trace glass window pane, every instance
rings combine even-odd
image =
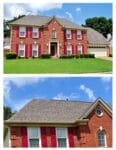
[[[103,131],[99,131],[101,132],[98,132],[98,143],[101,148],[103,146],[104,148],[105,144],[105,135]]]
[[[30,145],[30,147],[39,147],[39,139],[29,139]]]
[[[57,138],[66,138],[66,129],[64,128],[57,128]]]
[[[58,141],[58,147],[66,147],[66,139],[64,138],[59,138]]]
[[[34,139],[39,138],[39,129],[37,128],[28,128],[28,133],[29,139],[32,138]]]

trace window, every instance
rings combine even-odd
[[[101,108],[97,107],[96,110],[96,115],[100,117],[101,116],[103,115],[103,112]]]
[[[82,54],[82,45],[78,45],[77,48],[77,52],[78,54]]]
[[[39,146],[40,140],[39,142],[40,138],[40,132],[39,128],[35,128],[31,127],[33,128],[28,128],[28,143],[29,147],[39,147]]]
[[[55,39],[56,37],[56,30],[52,30],[51,35],[52,33],[52,38]]]
[[[19,28],[19,37],[25,37],[26,35],[26,27],[22,26],[20,27]]]
[[[21,57],[25,57],[25,44],[19,44],[18,56]]]
[[[66,30],[66,39],[71,39],[72,38],[71,34],[71,30]]]
[[[67,55],[71,55],[72,53],[72,45],[67,45]]]
[[[34,57],[38,57],[38,44],[33,44],[32,47],[32,56]]]
[[[97,133],[98,139],[98,146],[101,147],[106,147],[106,135],[104,131],[98,131],[98,135]]]
[[[82,37],[82,33],[79,29],[77,32],[77,39],[80,39],[81,41]]]
[[[67,135],[67,131],[66,128],[56,128],[57,144],[57,147],[67,147],[67,137],[66,139]]]
[[[33,38],[38,38],[39,36],[38,31],[39,33],[39,31],[38,27],[33,27],[33,36],[32,34]]]

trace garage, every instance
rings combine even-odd
[[[93,54],[95,54],[95,57],[98,57],[107,56],[107,48],[88,48],[88,53]]]

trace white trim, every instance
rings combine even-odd
[[[29,128],[36,128],[38,130],[38,134],[39,144],[39,148],[41,148],[41,134],[40,136],[41,132],[40,134],[40,128],[36,127],[27,127],[27,131],[28,143],[28,147],[30,147],[29,136]]]
[[[26,26],[19,26],[19,38],[20,37],[26,37]],[[23,32],[24,32],[24,35],[22,36],[20,33]],[[22,31],[21,32],[21,30],[22,30]]]
[[[38,56],[38,48],[39,48],[38,44],[32,44],[32,57],[39,57]],[[33,50],[33,46],[36,45],[37,47],[37,49],[35,50]],[[36,51],[37,53],[35,56],[33,55],[33,51]]]
[[[39,28],[37,27],[33,27],[32,30],[32,38],[39,38]],[[37,36],[34,36],[34,33],[37,33]]]
[[[66,39],[72,39],[72,31],[70,29],[66,29],[66,34]],[[68,35],[70,35],[70,37],[67,36]]]
[[[107,141],[106,134],[105,130],[98,130],[97,133],[98,147],[107,147]],[[102,132],[104,133],[104,143],[105,145],[104,146],[100,146],[99,144],[98,133],[99,133]]]
[[[64,129],[66,132],[66,148],[70,147],[69,146],[68,133],[68,129],[67,128],[59,127],[60,128],[55,128],[56,132],[56,142],[57,146],[56,144],[57,148],[59,148],[58,145],[58,141],[57,138],[58,140],[57,135],[57,131],[58,133],[57,129]],[[64,146],[64,148],[65,148],[65,147]]]
[[[8,143],[8,147],[11,147],[11,138],[10,140],[11,135],[10,131],[10,127],[8,127],[8,140],[9,138]]]
[[[18,47],[18,56],[21,57],[25,57],[25,44],[19,44]],[[24,45],[24,55],[20,56],[19,53],[20,49],[20,45]]]
[[[77,40],[82,40],[82,31],[81,30],[77,30]],[[80,37],[81,38],[78,37],[79,35]]]

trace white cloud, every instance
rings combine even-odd
[[[80,6],[79,8],[78,6],[76,9],[77,12],[80,12],[81,10]]]
[[[9,102],[10,100],[10,92],[11,88],[8,80],[4,80],[4,87],[3,85],[4,91],[4,98],[8,100]]]
[[[108,83],[111,82],[111,77],[101,77],[101,81],[104,83]]]
[[[62,93],[58,93],[54,98],[53,96],[53,99],[58,100],[66,100],[67,99],[72,100],[76,99],[76,101],[79,97],[80,96],[76,93],[72,93],[68,95],[66,95],[61,92]]]
[[[26,4],[22,3],[18,4],[14,3],[8,3],[4,5],[4,18],[7,19],[13,19],[11,18],[16,17],[20,15],[25,15],[23,14],[27,15],[30,14],[34,15],[38,15],[39,12],[42,12],[54,9],[60,9],[62,8],[62,4],[60,3],[44,3],[38,2],[40,3],[26,3],[28,4],[24,3]]]
[[[65,12],[65,13],[72,21],[73,17],[72,14],[69,12]]]
[[[91,100],[95,100],[96,98],[94,94],[93,90],[87,87],[83,84],[80,85],[80,90],[81,90],[86,93],[90,101]]]

